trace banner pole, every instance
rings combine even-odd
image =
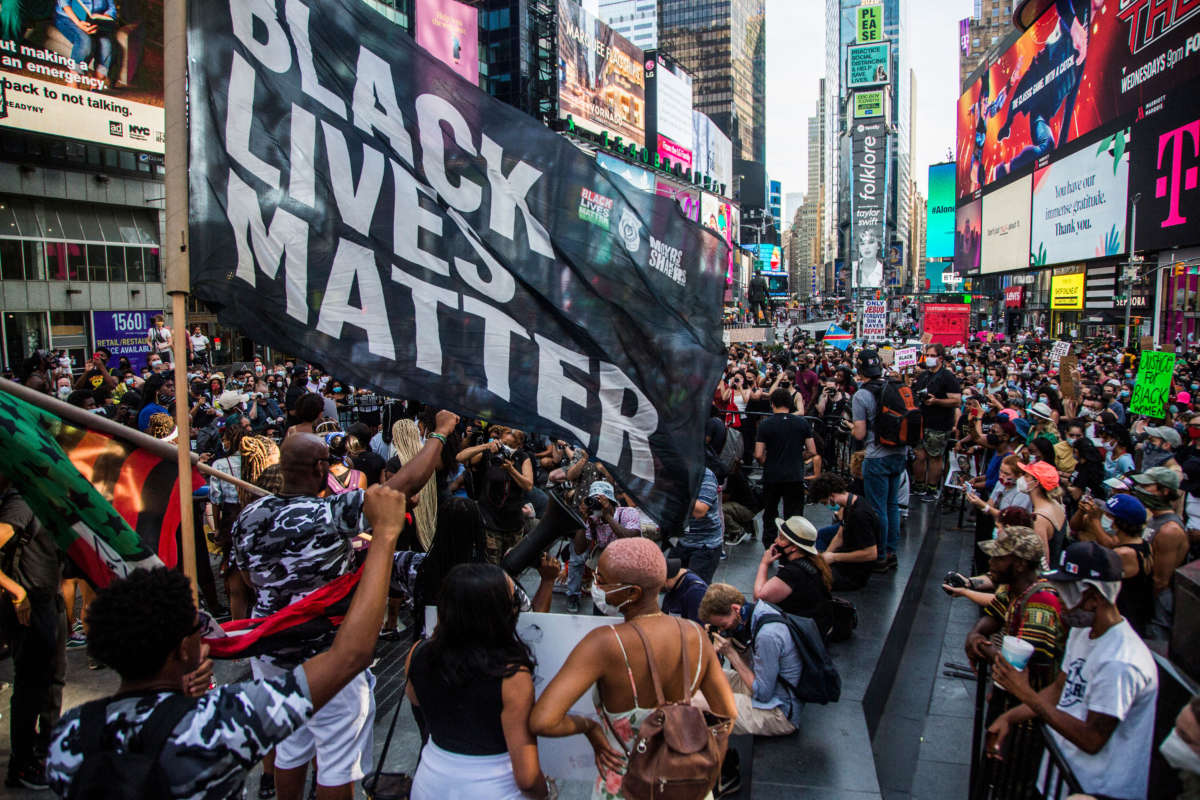
[[[187,355],[188,332],[186,314],[190,280],[188,245],[188,193],[187,62],[187,0],[164,0],[164,82],[166,223],[165,228],[166,290],[172,301],[175,414],[178,437],[179,490],[182,562],[184,572],[192,583],[193,598],[197,600],[195,530],[193,509],[190,442],[191,436],[188,408]]]

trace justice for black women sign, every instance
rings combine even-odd
[[[346,381],[581,443],[609,466],[650,515],[669,526],[685,520],[703,470],[703,424],[723,359],[719,323],[726,257],[723,243],[683,216],[672,199],[641,193],[530,117],[488,96],[418,46],[396,26],[359,0],[225,0],[190,4],[189,34],[191,275],[194,294],[219,308],[220,321],[238,327],[256,340],[318,362]]]

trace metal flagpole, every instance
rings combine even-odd
[[[178,456],[182,565],[192,585],[193,597],[197,599],[195,536],[192,493],[190,440],[191,436],[187,403],[188,394],[187,371],[187,299],[190,289],[190,273],[188,247],[188,193],[187,64],[187,0],[164,0],[164,82],[166,225],[165,229],[166,289],[172,300],[172,315],[175,332],[173,343],[176,424],[178,432]]]

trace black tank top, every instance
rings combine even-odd
[[[1149,560],[1151,549],[1148,542],[1119,544],[1115,547],[1127,548],[1135,552],[1138,568],[1138,574],[1122,579],[1120,592],[1117,599],[1117,609],[1138,634],[1144,636],[1148,622],[1152,618],[1154,606],[1153,579]]]
[[[411,661],[409,677],[433,741],[439,748],[454,753],[473,756],[494,755],[508,752],[501,721],[503,705],[501,689],[502,679],[481,676],[471,680],[465,687],[451,686],[445,681],[437,664],[431,663],[429,646],[423,643],[416,648]]]

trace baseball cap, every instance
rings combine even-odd
[[[615,504],[616,500],[613,487],[608,481],[597,480],[592,483],[589,489],[588,497],[603,497]]]
[[[795,545],[801,550],[816,556],[818,552],[815,546],[818,534],[816,528],[804,516],[794,516],[784,520],[776,517],[776,524],[780,533],[786,540]]]
[[[1182,405],[1187,405],[1191,403],[1192,398],[1190,392],[1185,391],[1181,391],[1176,394],[1175,398],[1176,402]]]
[[[997,530],[995,538],[979,542],[979,549],[989,557],[998,557],[1008,555],[1014,555],[1026,561],[1040,561],[1044,552],[1042,542],[1032,528],[1023,526],[1007,526]]]
[[[1105,480],[1104,485],[1111,490],[1123,492],[1129,492],[1132,488],[1132,483],[1129,479],[1122,476],[1117,476]]]
[[[859,372],[864,376],[870,378],[880,377],[883,372],[882,363],[877,351],[873,349],[863,349],[858,355]]]
[[[1019,412],[1014,409],[1005,408],[998,411],[998,416],[1010,421],[1014,421],[1020,417]]]
[[[1155,484],[1175,490],[1179,489],[1181,480],[1178,473],[1167,467],[1152,467],[1141,473],[1131,476],[1134,482],[1143,485]]]
[[[1058,569],[1043,574],[1044,578],[1053,582],[1068,583],[1089,579],[1105,582],[1114,581],[1120,583],[1123,573],[1120,558],[1115,552],[1095,542],[1088,541],[1071,544],[1062,552]]]
[[[1143,524],[1146,520],[1146,508],[1137,498],[1129,494],[1117,494],[1108,498],[1105,504],[1105,510],[1118,521],[1126,525]]]
[[[1028,437],[1031,427],[1030,422],[1022,417],[1018,417],[1012,421],[1020,438],[1024,439]]]
[[[1165,426],[1157,426],[1155,427],[1147,427],[1144,432],[1148,437],[1162,439],[1168,443],[1171,447],[1177,447],[1181,445],[1182,441],[1178,432],[1173,427]]]
[[[249,395],[232,390],[227,390],[222,393],[216,401],[217,407],[223,410],[230,410],[249,400]]]
[[[1019,464],[1019,467],[1025,472],[1035,478],[1045,491],[1051,491],[1058,487],[1060,477],[1058,471],[1053,464],[1043,461],[1039,461],[1031,464]]]

